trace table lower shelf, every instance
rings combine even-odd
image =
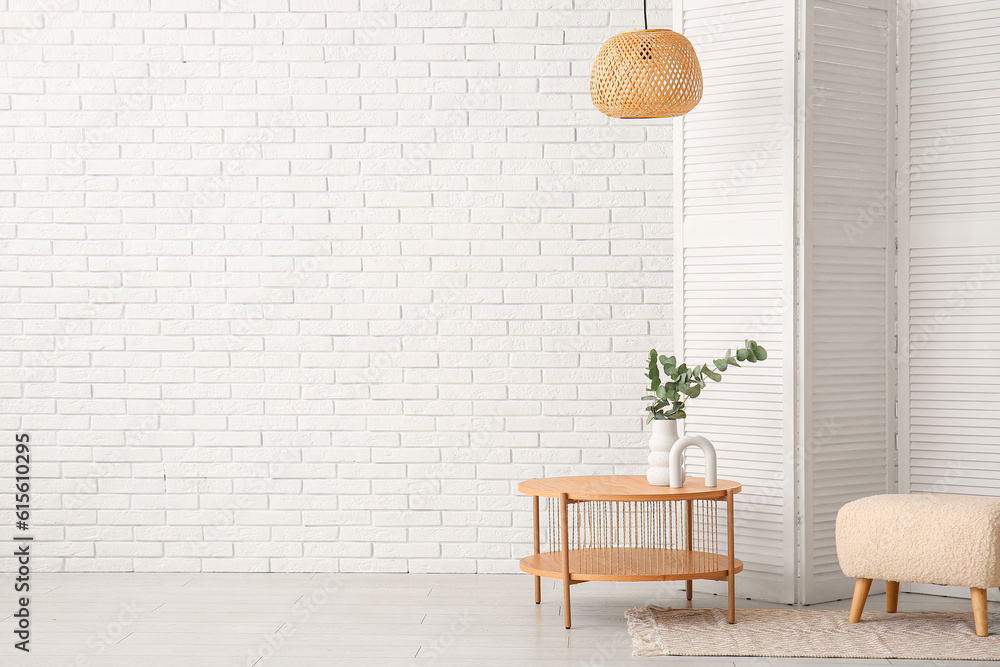
[[[639,548],[635,547],[605,548],[573,549],[569,551],[569,567],[572,581],[654,581],[704,579],[723,579],[729,576],[729,559],[727,555],[677,549]],[[554,578],[563,578],[563,551],[556,551],[530,555],[520,560],[520,569],[532,575]],[[743,563],[736,558],[734,574],[743,571]]]

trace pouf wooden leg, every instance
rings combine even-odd
[[[886,612],[893,613],[897,612],[900,582],[890,581],[886,581]]]
[[[860,621],[873,580],[870,578],[857,578],[855,588],[852,604],[849,617],[849,622],[856,623]]]
[[[983,637],[988,636],[987,593],[986,589],[976,588],[972,588],[971,592],[976,635]]]

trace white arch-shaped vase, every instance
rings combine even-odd
[[[686,471],[682,462],[682,455],[685,449],[691,446],[697,446],[702,450],[705,460],[705,487],[717,487],[717,460],[715,448],[709,440],[703,436],[685,436],[675,441],[669,452],[669,469],[670,487],[675,488],[682,487],[686,478]]]

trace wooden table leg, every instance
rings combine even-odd
[[[540,554],[540,512],[539,510],[540,500],[539,496],[533,496],[533,501],[534,551],[536,555]],[[540,604],[541,600],[541,576],[534,576],[535,604]]]
[[[686,547],[689,552],[693,550],[693,527],[692,522],[693,514],[692,510],[693,500],[686,500]],[[693,599],[693,580],[686,580],[686,596],[689,601]]]
[[[890,581],[886,581],[886,611],[889,613],[893,613],[897,612],[898,606],[898,598],[900,586],[900,582]]]
[[[849,623],[856,623],[860,621],[873,580],[870,578],[857,578],[849,618]]]
[[[571,625],[570,588],[571,582],[569,564],[569,550],[570,552],[568,521],[568,495],[561,492],[560,497],[561,546],[562,550],[562,560],[564,599],[565,625],[566,629],[570,629]]]
[[[734,493],[730,489],[727,493],[727,539],[728,561],[728,621],[731,625],[735,623],[735,559],[734,536]]]

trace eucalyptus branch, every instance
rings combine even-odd
[[[707,383],[706,378],[718,382],[722,380],[722,373],[732,366],[740,367],[740,361],[754,363],[767,359],[767,351],[754,340],[745,340],[745,347],[737,349],[735,355],[730,348],[722,358],[713,361],[714,371],[707,363],[689,367],[685,363],[677,364],[676,358],[659,355],[654,348],[650,351],[646,376],[651,382],[647,390],[652,393],[642,398],[652,403],[644,409],[649,413],[647,423],[655,419],[681,419],[686,417],[685,406],[686,399],[698,397]],[[660,372],[660,365],[663,369],[663,377]]]

